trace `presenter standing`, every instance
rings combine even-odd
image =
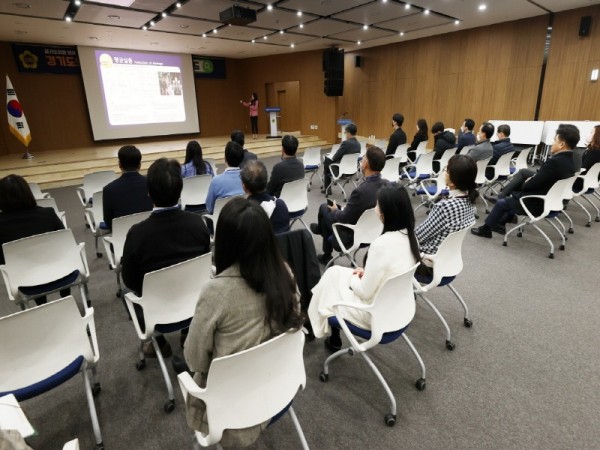
[[[249,108],[252,132],[253,139],[257,139],[258,135],[258,98],[256,93],[252,93],[251,99],[249,102],[245,102],[241,99],[240,102],[244,106]]]

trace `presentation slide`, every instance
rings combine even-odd
[[[78,47],[79,56],[90,117],[95,141],[111,139],[169,135],[199,132],[199,127],[191,55],[155,53],[86,47]]]

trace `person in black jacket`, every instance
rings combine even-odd
[[[323,163],[323,175],[324,185],[320,192],[325,193],[325,189],[330,189],[329,186],[331,182],[331,176],[329,168],[332,163],[339,163],[344,155],[349,154],[360,153],[361,147],[360,142],[356,139],[357,127],[355,124],[351,123],[345,127],[346,139],[341,144],[335,154],[330,157],[326,156]]]
[[[118,152],[119,166],[122,172],[121,176],[104,187],[103,192],[103,221],[108,229],[112,229],[112,221],[116,218],[132,214],[152,210],[152,202],[148,194],[146,184],[146,178],[139,173],[142,156],[140,150],[136,147],[132,145],[127,145],[120,148]]]
[[[525,214],[518,198],[528,195],[545,195],[557,181],[573,176],[575,172],[573,158],[573,151],[580,139],[579,130],[573,125],[562,124],[558,127],[551,151],[552,157],[545,162],[536,173],[528,169],[521,169],[501,192],[495,205],[482,226],[471,229],[472,234],[482,237],[492,238],[492,231],[505,234],[505,224],[513,218],[515,214]],[[526,199],[527,207],[535,216],[543,213],[543,201],[539,199]]]
[[[291,135],[285,135],[282,139],[282,151],[281,162],[275,164],[272,170],[270,178],[266,188],[268,193],[274,196],[279,197],[284,184],[288,182],[303,179],[305,172],[303,162],[296,157],[296,153],[299,145],[296,137]]]
[[[596,125],[591,131],[588,141],[588,145],[582,156],[582,163],[581,168],[586,170],[583,175],[595,164],[600,162],[600,125]],[[577,192],[581,191],[583,187],[583,181],[581,178],[577,178],[573,186],[573,190]]]
[[[364,181],[352,192],[345,208],[339,209],[335,203],[331,206],[326,203],[320,205],[318,213],[318,222],[310,225],[311,232],[323,236],[322,248],[324,252],[317,257],[322,264],[327,264],[332,257],[334,233],[331,224],[336,223],[355,224],[365,210],[375,207],[378,190],[383,186],[388,185],[387,181],[382,179],[380,173],[385,164],[385,155],[382,149],[373,146],[368,148],[365,156],[361,161],[361,170],[364,176]],[[340,236],[345,245],[351,246],[353,236],[352,232],[344,227],[340,232]]]
[[[418,147],[421,142],[427,142],[429,138],[428,133],[429,130],[427,122],[424,118],[418,119],[416,126],[417,130],[414,136],[407,153],[408,158],[412,161],[414,161],[416,156],[416,151]]]
[[[245,142],[245,137],[244,133],[240,130],[233,130],[230,136],[231,141],[238,143],[242,147],[244,151],[244,157],[242,161],[239,166],[241,170],[248,161],[257,159],[257,155],[251,152],[244,148]]]
[[[434,148],[433,150],[435,153],[433,160],[433,170],[438,173],[440,169],[439,164],[439,160],[447,149],[455,148],[456,144],[456,138],[454,134],[450,131],[444,131],[444,124],[441,122],[436,122],[432,127],[432,133],[434,137]]]
[[[501,156],[507,153],[513,153],[516,151],[509,137],[511,132],[510,126],[507,124],[502,124],[498,126],[497,131],[498,140],[492,143],[493,150],[493,154],[491,159],[488,164],[488,166],[492,166],[496,164],[500,157]],[[491,180],[494,176],[494,169],[490,167],[491,168],[486,168],[486,177]]]
[[[147,189],[154,206],[153,211],[149,218],[131,227],[125,241],[122,259],[122,279],[126,286],[138,296],[143,295],[143,279],[145,274],[201,255],[210,251],[210,239],[209,232],[201,216],[181,210],[178,203],[183,186],[180,164],[175,159],[160,158],[149,167],[147,178]],[[163,336],[159,336],[158,342],[164,357],[171,355],[171,349]],[[144,353],[146,357],[155,357],[154,349],[150,342],[144,345]],[[143,310],[138,304],[134,306],[141,326],[144,327]]]
[[[392,125],[394,130],[392,134],[389,139],[388,144],[386,151],[386,156],[392,157],[395,153],[398,146],[407,143],[407,138],[405,132],[401,129],[404,119],[403,115],[399,113],[395,113],[392,117]]]
[[[476,137],[473,133],[475,123],[473,119],[466,118],[461,126],[460,131],[458,136],[457,147],[457,152],[461,151],[463,147],[471,145],[475,145],[476,141]]]

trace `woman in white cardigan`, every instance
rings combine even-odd
[[[414,233],[415,218],[409,196],[404,187],[384,187],[378,193],[376,210],[384,226],[382,235],[373,241],[365,258],[366,264],[364,268],[355,269],[339,266],[332,266],[323,275],[319,283],[312,289],[313,295],[308,312],[315,336],[322,337],[331,332],[330,336],[325,339],[325,346],[331,351],[338,351],[341,347],[340,329],[331,329],[328,323],[328,318],[334,315],[331,306],[341,302],[353,302],[369,304],[386,279],[404,272],[413,266],[420,259],[418,243]],[[361,328],[370,329],[370,315],[364,312],[349,308],[343,311],[344,318]]]

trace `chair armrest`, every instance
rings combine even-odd
[[[189,372],[185,371],[177,376],[178,380],[185,402],[187,403],[188,394],[196,398],[202,399],[206,390],[207,389],[199,387],[193,379]]]
[[[85,192],[83,188],[84,187],[77,187],[76,189],[76,193],[83,207],[86,207],[87,205],[87,198],[85,198]]]
[[[89,278],[90,273],[89,266],[87,260],[87,258],[85,252],[85,243],[79,243],[78,246],[83,265],[85,270],[85,274],[84,274],[86,278]]]
[[[368,341],[361,343],[358,342],[355,337],[349,329],[340,310],[341,307],[351,308],[367,312],[372,309],[372,305],[360,304],[343,302],[332,305],[332,309],[337,319],[340,326],[344,332],[354,348],[360,352],[364,352],[371,348],[376,346],[380,341],[382,336],[374,334],[371,330],[371,337]]]
[[[92,306],[86,310],[85,314],[82,318],[83,323],[84,321],[84,326],[89,326],[91,342],[92,346],[92,351],[94,356],[93,363],[96,363],[99,359],[99,350],[96,332],[95,326],[94,315],[94,310]]]
[[[91,208],[87,207],[84,210],[84,216],[88,225],[89,225],[90,229],[92,233],[96,233],[96,226],[100,224],[96,224],[93,212]]]
[[[519,198],[519,201],[523,209],[529,218],[532,220],[543,218],[543,214],[539,216],[534,216],[525,204],[524,200],[529,199],[537,198],[545,201],[546,197],[547,196],[539,195],[530,195]]]
[[[0,265],[0,271],[2,275],[5,285],[9,299],[14,302],[15,300],[9,280],[5,265]]]
[[[111,250],[111,244],[113,244],[112,237],[112,235],[102,236],[102,242],[105,249],[105,253],[109,262],[111,269],[116,270],[116,261],[114,253]]]
[[[331,163],[329,166],[329,170],[332,177],[333,178],[337,179],[339,177],[336,177],[332,169],[332,167],[338,167],[338,170],[340,165],[339,163]]]
[[[350,253],[353,249],[354,245],[349,249],[346,248],[341,239],[339,235],[338,227],[345,227],[350,229],[353,230],[356,228],[356,225],[347,224],[341,223],[333,223],[332,225],[332,229],[335,237],[343,252],[346,254]]]
[[[146,331],[142,332],[133,304],[141,304],[142,298],[137,296],[133,292],[129,292],[124,295],[125,303],[129,312],[138,337],[142,340],[148,339],[151,336],[152,332],[148,333],[148,328],[146,325]]]

